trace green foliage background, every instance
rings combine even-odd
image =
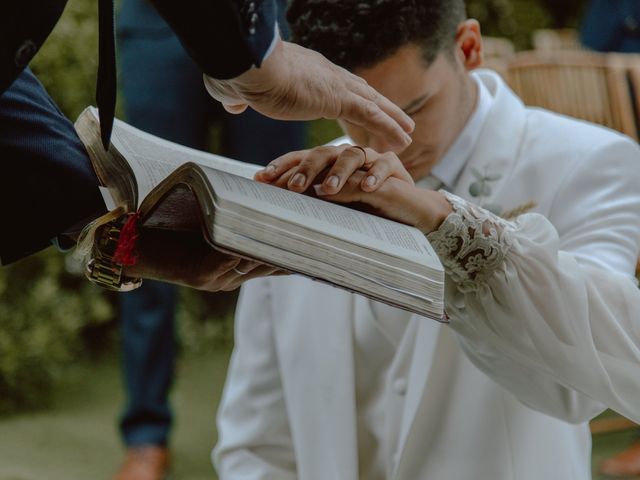
[[[51,249],[9,267],[0,268],[0,413],[22,408],[46,405],[52,383],[66,379],[74,361],[99,351],[115,352],[114,344],[117,306],[115,297],[97,289],[67,269],[68,257]],[[66,115],[73,120],[88,104],[94,104],[95,79],[97,68],[97,0],[70,0],[61,21],[32,64],[33,69]],[[468,0],[469,15],[479,19],[486,35],[509,37],[520,50],[529,47],[532,32],[536,29],[577,25],[585,0]],[[229,306],[233,304],[234,295],[208,295],[182,289],[178,321],[182,345],[191,350],[214,348],[216,343],[230,341],[232,328]],[[339,131],[332,121],[313,122],[310,133],[310,144],[316,145],[335,137]]]

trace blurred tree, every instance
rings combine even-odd
[[[61,19],[33,61],[31,67],[50,94],[68,118],[74,120],[86,106],[95,104],[95,85],[98,60],[97,0],[69,0]]]
[[[51,249],[0,270],[0,413],[20,408],[41,406],[47,403],[52,383],[64,375],[65,369],[83,350],[82,335],[90,327],[103,324],[113,317],[111,304],[99,289],[76,275],[68,273],[65,267],[64,256]]]
[[[541,28],[549,28],[551,24],[551,19],[546,9],[542,7],[538,1],[526,0],[467,0],[468,15],[480,21],[484,35],[509,38],[519,50],[530,48],[532,32]]]
[[[550,13],[552,20],[551,28],[558,28],[575,27],[581,17],[586,6],[587,0],[541,0],[542,3]]]
[[[562,28],[576,25],[580,17],[585,0],[466,0],[469,16],[478,19],[482,26],[483,33],[490,36],[505,37],[513,41],[517,49],[521,50],[531,48],[532,35],[535,30],[549,28]]]

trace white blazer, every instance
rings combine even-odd
[[[640,420],[640,326],[625,309],[623,298],[634,294],[633,272],[640,245],[640,153],[631,141],[608,130],[524,106],[495,73],[485,72],[480,76],[496,99],[474,153],[456,186],[455,194],[496,211],[531,208],[540,215],[522,215],[513,227],[513,237],[503,266],[484,283],[460,290],[448,276],[446,305],[451,319],[450,327],[413,315],[408,326],[415,342],[405,388],[397,391],[405,399],[398,448],[394,461],[392,478],[404,480],[565,480],[590,478],[590,437],[586,421],[608,405]],[[358,465],[352,321],[371,316],[369,300],[299,276],[253,280],[242,288],[236,320],[236,344],[218,417],[219,442],[213,454],[221,480],[256,479],[357,480]],[[492,192],[482,197],[471,187],[483,175]],[[610,295],[598,294],[606,286]]]

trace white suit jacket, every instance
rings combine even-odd
[[[640,419],[640,324],[628,309],[636,288],[632,278],[640,243],[640,154],[633,142],[611,131],[539,110],[525,108],[498,76],[487,71],[480,76],[496,99],[473,156],[458,181],[455,194],[474,203],[507,215],[509,210],[538,212],[519,216],[515,223],[502,223],[508,234],[496,236],[502,259],[489,274],[470,278],[448,268],[446,306],[452,322],[446,326],[414,315],[408,326],[416,341],[405,388],[397,391],[404,401],[400,438],[393,469],[393,479],[466,480],[565,480],[590,478],[590,436],[586,422],[608,405],[635,419]],[[372,315],[368,299],[299,276],[254,280],[243,286],[236,321],[236,342],[218,419],[220,438],[213,457],[222,480],[252,479],[357,480],[358,472],[352,319]]]

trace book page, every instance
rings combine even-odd
[[[135,174],[138,185],[138,206],[150,191],[182,164],[189,162],[220,170],[243,177],[252,178],[256,172],[263,167],[196,150],[168,141],[142,131],[116,119],[113,127],[112,143],[121,154],[126,158]],[[92,112],[97,116],[97,109]]]
[[[437,269],[441,269],[439,259],[424,235],[415,228],[329,202],[290,191],[206,168],[205,173],[210,181],[218,198],[230,201],[259,212],[268,210],[268,214],[359,245],[413,261]]]

